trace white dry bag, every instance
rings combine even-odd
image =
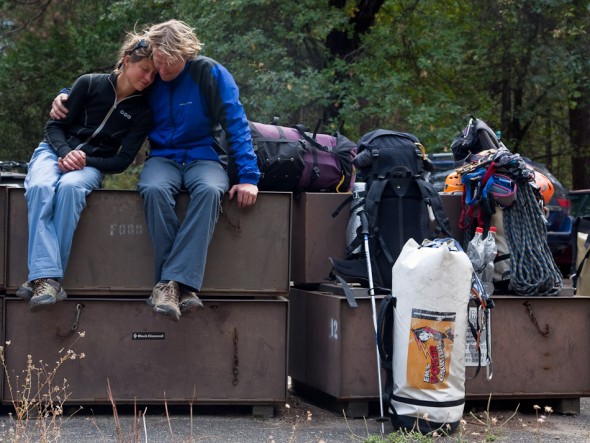
[[[468,314],[473,268],[469,259],[454,239],[425,240],[421,246],[412,239],[407,241],[393,267],[392,276],[392,294],[397,300],[394,311],[393,346],[393,391],[390,397],[389,411],[394,428],[419,431],[425,433],[441,428],[451,432],[455,430],[463,414],[465,399],[465,356]]]

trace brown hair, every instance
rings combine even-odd
[[[116,67],[115,72],[120,72],[124,62],[125,56],[129,56],[132,63],[138,62],[146,58],[151,58],[152,54],[152,50],[146,36],[133,32],[129,32],[124,42],[119,50],[119,58]]]
[[[181,59],[186,60],[196,57],[199,53],[203,46],[196,36],[192,28],[184,22],[176,20],[170,20],[165,22],[153,25],[146,31],[146,37],[151,47],[168,57],[171,62]]]

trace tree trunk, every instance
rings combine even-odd
[[[367,32],[373,24],[377,13],[383,4],[385,0],[361,0],[357,2],[355,15],[350,18],[349,23],[350,29],[333,29],[328,35],[326,41],[326,46],[332,55],[337,58],[351,62],[358,54],[362,35]],[[334,100],[332,104],[325,109],[323,115],[324,121],[328,121],[338,115],[339,107]],[[330,0],[330,5],[337,8],[342,9],[346,7],[346,0]],[[336,83],[344,80],[341,74],[337,74],[334,79]]]
[[[569,111],[570,133],[570,138],[573,149],[572,158],[572,189],[590,189],[590,86],[581,91],[580,97],[576,100],[577,106]]]
[[[353,32],[349,34],[349,30],[332,30],[327,37],[326,44],[332,54],[344,60],[350,60],[359,48],[361,36],[368,31],[374,22],[375,16],[383,4],[385,0],[361,0],[357,2],[355,15],[350,18],[349,23]],[[337,8],[342,9],[346,6],[346,1],[342,0],[331,0],[330,5]]]

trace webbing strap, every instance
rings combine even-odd
[[[431,407],[436,408],[459,406],[465,404],[465,398],[460,399],[451,401],[433,401],[414,399],[407,398],[398,396],[394,394],[391,398],[395,401],[402,403],[414,405]]]
[[[492,161],[486,171],[481,180],[483,186],[485,187],[489,179],[493,174],[496,170],[496,166],[494,162]]]
[[[350,287],[346,281],[339,275],[335,274],[336,279],[338,280],[341,285],[347,299],[349,306],[353,308],[357,308],[359,306],[358,305]]]
[[[467,379],[475,379],[478,375],[480,371],[481,367],[481,349],[479,333],[478,331],[481,331],[481,325],[479,324],[479,320],[476,320],[477,326],[474,326],[469,319],[467,321],[469,329],[471,333],[475,340],[476,344],[478,358],[478,362],[475,374],[472,378]],[[478,316],[475,317],[478,318]]]
[[[351,195],[345,199],[332,213],[331,215],[333,218],[339,215],[341,211],[351,203],[354,197],[355,196]],[[352,209],[351,207],[351,211],[352,213]]]
[[[326,150],[326,148],[324,147],[315,140],[315,132],[313,138],[306,134],[306,128],[302,125],[299,124],[294,126],[294,127],[299,133],[303,138],[306,141],[311,145],[311,151],[312,155],[313,165],[312,171],[313,171],[310,184],[311,184],[320,177],[320,171],[318,163],[318,159],[316,149]],[[282,132],[282,128],[278,127],[280,132]]]

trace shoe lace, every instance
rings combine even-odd
[[[163,289],[162,298],[165,303],[177,304],[179,299],[178,296],[178,291],[175,286],[173,282],[169,282],[169,283],[165,285]]]
[[[55,287],[47,280],[43,279],[41,280],[36,281],[35,286],[35,292],[41,294],[39,293],[44,293],[53,294],[57,292]]]

